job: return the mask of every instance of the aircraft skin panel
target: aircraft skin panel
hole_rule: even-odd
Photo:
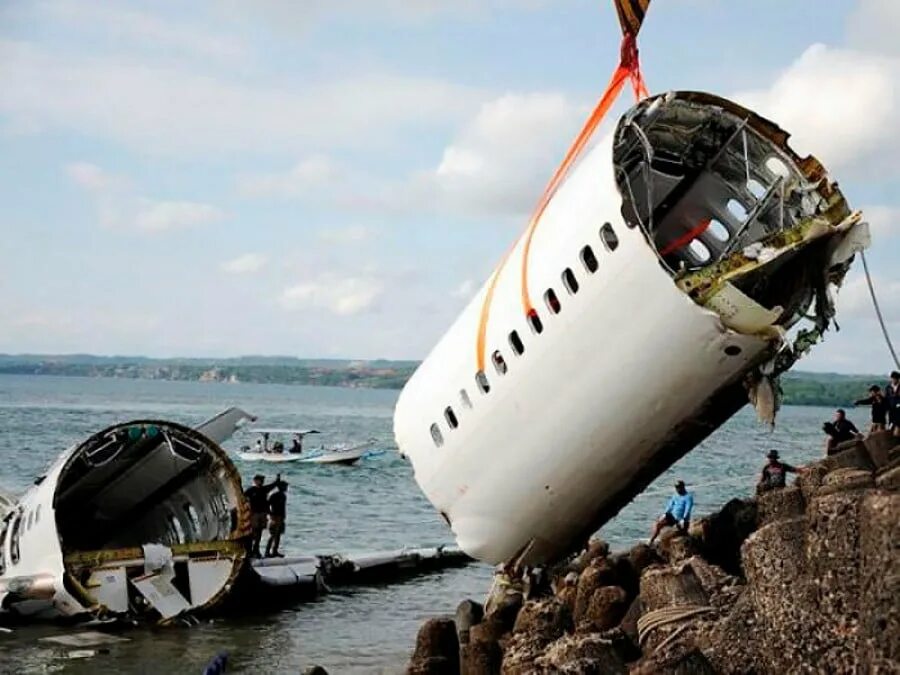
[[[530,254],[529,285],[544,331],[535,336],[525,319],[521,295],[521,241],[513,251],[496,286],[487,329],[485,372],[491,389],[483,394],[474,383],[477,366],[475,340],[485,291],[483,287],[403,389],[395,413],[395,433],[400,451],[411,459],[417,481],[431,502],[447,517],[461,547],[472,556],[494,563],[508,560],[532,542],[528,558],[541,561],[563,553],[598,510],[596,494],[613,494],[616,487],[627,482],[667,439],[672,428],[692,416],[714,392],[745,372],[768,348],[768,341],[727,331],[717,314],[701,308],[677,288],[640,231],[624,226],[620,198],[613,175],[611,138],[606,138],[579,165],[548,207],[534,237]],[[618,248],[608,252],[598,232],[608,222],[618,238]],[[579,254],[589,244],[599,263],[596,273],[588,273]],[[543,299],[545,289],[553,287],[561,306],[560,314],[552,314]],[[561,275],[568,267],[575,274],[579,288],[574,295],[565,288]],[[514,354],[508,334],[515,329],[525,348],[521,356]],[[501,376],[490,359],[498,348],[509,371]],[[436,422],[444,443],[437,448],[429,430]],[[443,412],[450,405],[459,425],[453,430]],[[471,410],[460,401],[463,387],[472,402]],[[739,347],[738,355],[725,355],[725,347]]]

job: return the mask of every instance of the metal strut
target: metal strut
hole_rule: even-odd
[[[863,251],[860,252],[867,283],[870,293],[875,311],[879,322],[888,348],[894,361],[896,367],[900,370],[900,361],[891,341],[890,336],[879,305],[865,255]]]

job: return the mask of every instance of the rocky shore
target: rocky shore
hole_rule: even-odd
[[[810,466],[793,485],[746,500],[733,499],[719,511],[692,524],[688,535],[669,531],[654,548],[640,543],[627,552],[611,553],[606,543],[595,539],[579,555],[549,570],[533,570],[513,582],[499,575],[485,605],[466,599],[453,617],[430,618],[421,628],[407,672],[411,674],[625,673],[650,674],[827,672],[832,673],[900,673],[900,442],[884,433],[839,447],[836,453]]]

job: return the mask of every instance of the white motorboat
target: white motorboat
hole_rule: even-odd
[[[310,429],[267,429],[249,429],[254,433],[260,434],[262,437],[253,450],[246,446],[236,454],[242,461],[255,461],[275,463],[296,463],[352,465],[372,452],[374,441],[370,440],[358,444],[323,447],[306,451],[302,451],[302,440],[304,436],[320,432]],[[274,434],[294,435],[294,445],[286,450],[283,444],[277,441],[269,447],[269,437]]]

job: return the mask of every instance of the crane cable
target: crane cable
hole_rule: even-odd
[[[882,313],[878,302],[873,283],[871,274],[866,259],[865,252],[861,251],[860,253],[868,287],[876,314],[888,348],[890,352],[896,367],[900,370],[900,361],[894,348]]]

